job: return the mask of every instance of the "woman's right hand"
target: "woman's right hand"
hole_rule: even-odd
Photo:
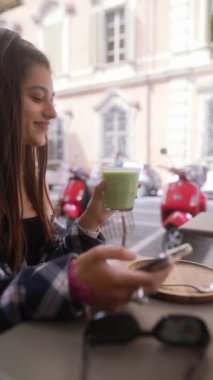
[[[86,229],[91,231],[95,231],[99,228],[102,223],[106,222],[106,220],[112,216],[113,212],[108,210],[104,207],[103,196],[104,189],[106,185],[104,181],[101,181],[97,186],[96,184],[94,191],[85,211],[84,212],[80,217],[79,220],[79,225]]]
[[[123,266],[112,266],[107,260],[112,259],[124,261],[135,259],[135,254],[122,247],[115,247],[106,245],[93,248],[77,258],[74,273],[75,278],[86,285],[90,289],[95,300],[95,306],[107,310],[114,311],[121,307],[122,305],[131,300],[133,293],[142,286],[145,295],[147,295],[155,293],[170,271],[171,265],[165,268],[151,273],[143,271],[133,271]]]

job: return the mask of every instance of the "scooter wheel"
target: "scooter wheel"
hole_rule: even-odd
[[[162,246],[163,251],[176,247],[182,244],[183,244],[183,233],[177,228],[169,228],[164,235],[163,239]]]

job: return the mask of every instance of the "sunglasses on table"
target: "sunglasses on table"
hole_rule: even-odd
[[[111,314],[97,313],[89,323],[84,333],[85,342],[90,345],[103,344],[118,344],[127,343],[141,336],[151,336],[166,344],[176,346],[188,348],[193,348],[206,347],[211,339],[206,325],[202,319],[193,316],[183,315],[168,315],[159,320],[152,330],[148,331],[142,330],[135,318],[131,315],[127,313],[119,313]]]

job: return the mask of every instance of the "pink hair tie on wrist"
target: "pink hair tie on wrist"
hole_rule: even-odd
[[[80,281],[75,278],[75,272],[74,274],[75,265],[77,260],[76,259],[72,259],[69,264],[68,269],[68,276],[70,295],[72,300],[78,300],[87,304],[91,306],[95,305],[95,299],[90,288]]]

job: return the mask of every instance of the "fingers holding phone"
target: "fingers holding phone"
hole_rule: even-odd
[[[173,264],[178,261],[191,254],[192,254],[193,250],[191,245],[187,243],[174,248],[170,249],[165,252],[160,253],[156,258],[148,260],[148,262],[144,260],[137,262],[133,264],[133,269],[146,271],[150,271],[148,272],[159,270],[165,268],[170,265]]]
[[[193,252],[192,246],[189,244],[184,244],[180,246],[170,249],[165,252],[161,253],[155,258],[153,259],[136,261],[130,265],[130,269],[139,271],[146,272],[153,276],[153,286],[152,291],[157,291],[160,285],[166,278],[170,272],[173,264],[176,262],[189,255]],[[145,289],[145,293],[149,295],[149,289]]]

